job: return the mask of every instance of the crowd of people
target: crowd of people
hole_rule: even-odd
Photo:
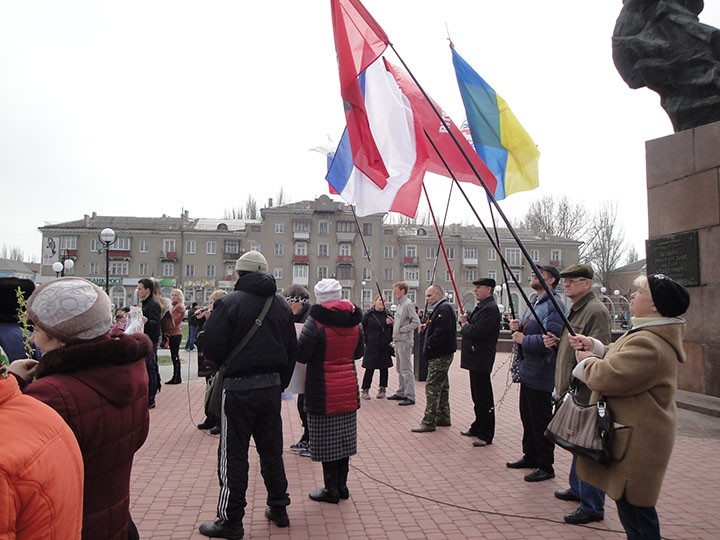
[[[401,406],[416,405],[412,350],[417,339],[427,368],[424,416],[411,433],[432,433],[439,426],[451,426],[449,373],[460,334],[460,367],[468,371],[475,420],[460,433],[481,448],[492,444],[495,436],[495,407],[491,377],[503,318],[494,297],[495,279],[484,278],[474,281],[476,306],[458,315],[440,285],[427,287],[422,319],[409,297],[406,282],[393,284],[393,310],[380,295],[365,313],[344,297],[341,285],[336,279],[322,279],[313,287],[314,303],[306,286],[294,285],[280,292],[261,252],[249,251],[236,261],[237,281],[233,292],[216,291],[204,308],[194,303],[188,313],[187,351],[198,349],[198,375],[206,377],[207,402],[221,395],[219,414],[211,414],[197,427],[219,435],[217,470],[220,485],[216,521],[201,524],[199,532],[208,537],[243,538],[250,439],[254,440],[267,493],[265,517],[279,527],[289,527],[289,494],[283,459],[282,393],[295,380],[302,437],[290,450],[322,466],[323,486],[307,494],[312,501],[336,504],[351,497],[348,480],[350,458],[357,453],[358,411],[362,400],[369,400],[375,372],[380,371],[375,398],[395,401]],[[148,437],[150,414],[161,387],[157,351],[167,333],[174,375],[165,384],[182,384],[179,353],[185,311],[183,290],[173,288],[170,299],[163,298],[157,282],[142,278],[137,284],[138,307],[114,311],[105,292],[83,278],[63,277],[36,287],[28,279],[0,278],[0,346],[11,362],[0,369],[0,426],[10,429],[29,420],[23,432],[37,435],[0,444],[13,459],[1,462],[7,478],[27,478],[41,487],[42,499],[26,493],[20,484],[6,486],[20,501],[14,514],[0,511],[0,529],[20,539],[41,537],[126,540],[139,537],[129,511],[132,459]],[[683,286],[664,275],[640,276],[631,297],[631,329],[612,343],[609,313],[592,291],[593,268],[581,263],[562,269],[539,264],[529,283],[535,294],[521,317],[507,322],[517,354],[522,457],[506,463],[507,468],[529,469],[526,482],[541,482],[555,477],[553,443],[543,435],[553,415],[554,398],[573,386],[581,400],[592,404],[604,395],[618,425],[613,450],[616,460],[606,467],[580,456],[572,460],[566,489],[553,493],[558,499],[578,502],[577,509],[563,518],[570,525],[603,520],[606,494],[616,501],[619,516],[629,539],[661,538],[655,507],[674,442],[677,369],[685,358],[682,346],[689,295]],[[399,388],[388,396],[389,369],[395,364]],[[556,291],[561,281],[571,305],[565,306]],[[66,487],[60,494],[52,478],[62,478]],[[364,374],[359,386],[357,361],[361,357]],[[19,302],[24,304],[25,321],[18,312]],[[40,452],[43,444],[54,447],[52,452]]]

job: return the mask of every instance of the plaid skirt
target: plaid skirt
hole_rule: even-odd
[[[325,462],[338,460],[357,454],[357,412],[332,415],[307,415],[309,434],[309,447],[312,461]]]

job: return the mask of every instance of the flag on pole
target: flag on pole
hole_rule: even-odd
[[[338,62],[341,95],[343,99],[346,116],[347,131],[354,164],[373,182],[380,188],[385,188],[389,174],[370,131],[363,95],[358,78],[385,50],[389,42],[385,33],[359,0],[331,0],[331,9],[335,44]]]
[[[348,127],[343,134],[326,177],[332,188],[349,203],[355,205],[357,215],[361,216],[391,211],[401,213],[409,217],[415,217],[422,187],[422,183],[428,160],[428,155],[421,123],[387,67],[384,59],[380,58],[366,69],[359,79],[360,87],[364,94],[368,123],[373,138],[389,174],[384,188],[380,187],[364,174],[354,161],[351,147],[352,143]]]
[[[496,93],[490,85],[467,64],[451,45],[453,62],[460,91],[466,112],[473,143],[477,152],[498,180],[494,196],[496,200],[501,200],[513,193],[535,189],[539,186],[538,171],[538,162],[540,154],[535,144],[508,106],[504,99]]]

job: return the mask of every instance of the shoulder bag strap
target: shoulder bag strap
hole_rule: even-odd
[[[234,358],[246,345],[260,326],[262,326],[263,321],[274,299],[274,295],[267,298],[261,312],[237,346],[233,350],[227,358],[230,359]]]

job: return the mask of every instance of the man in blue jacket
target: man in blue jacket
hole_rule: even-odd
[[[424,416],[420,425],[411,429],[412,433],[434,432],[437,426],[450,426],[449,386],[448,373],[456,348],[456,341],[457,323],[454,308],[446,301],[443,289],[437,285],[431,285],[426,291],[425,295],[428,307],[429,317],[428,322],[420,325],[419,330],[425,333],[424,348],[424,355],[428,360],[428,372],[425,389],[426,393],[426,407]]]
[[[554,444],[543,435],[552,415],[552,392],[555,384],[556,350],[546,348],[541,327],[528,307],[520,320],[514,319],[510,321],[513,342],[518,344],[520,386],[519,407],[523,430],[522,444],[523,456],[520,460],[505,463],[507,467],[515,469],[529,468],[534,470],[523,478],[528,482],[537,482],[554,478]],[[536,275],[532,273],[530,287],[538,293],[533,308],[545,331],[557,335],[563,331],[563,321]],[[565,307],[558,297],[555,288],[560,278],[559,269],[550,265],[537,265],[542,277],[564,313]]]

